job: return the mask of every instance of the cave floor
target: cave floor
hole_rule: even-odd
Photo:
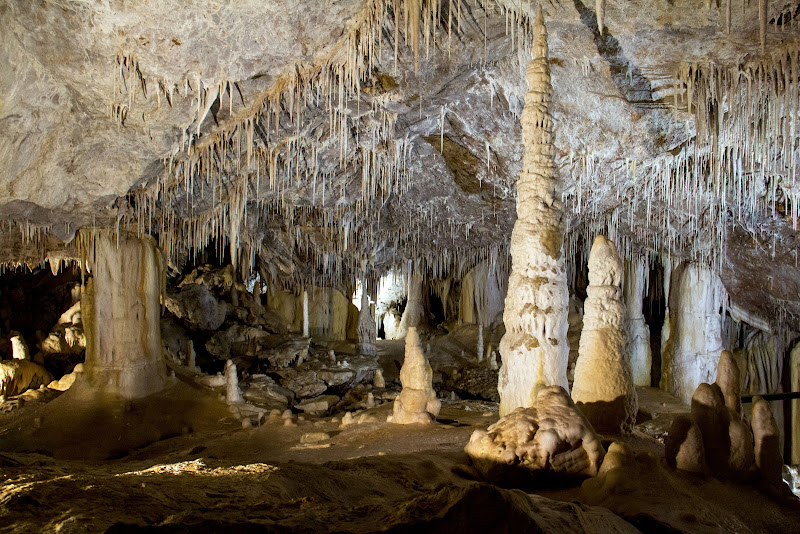
[[[404,426],[385,423],[391,402],[362,412],[364,422],[340,427],[341,417],[307,417],[295,426],[286,426],[279,416],[268,417],[260,427],[244,428],[224,403],[175,379],[164,392],[138,402],[117,403],[65,394],[47,403],[30,400],[21,408],[0,415],[0,532],[130,532],[143,530],[170,532],[628,532],[800,532],[800,506],[791,494],[677,472],[666,467],[658,434],[664,412],[682,410],[677,400],[668,406],[661,393],[644,387],[639,393],[651,427],[621,439],[636,453],[635,461],[583,486],[531,490],[503,489],[476,481],[463,449],[473,431],[497,420],[496,404],[476,401],[445,401],[437,424]]]

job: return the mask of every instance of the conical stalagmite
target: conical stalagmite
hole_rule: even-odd
[[[433,371],[424,353],[415,327],[409,327],[405,342],[405,358],[400,373],[400,377],[403,388],[400,394],[394,402],[393,411],[390,421],[398,424],[429,423],[434,421],[439,412],[441,405],[432,386]]]
[[[600,234],[595,240],[589,256],[589,283],[584,308],[583,330],[581,335],[572,394],[572,398],[598,432],[609,433],[630,432],[635,421],[638,405],[636,392],[633,384],[628,343],[625,327],[625,307],[622,294],[623,263],[613,243]]]
[[[78,235],[82,266],[91,268],[92,277],[87,280],[81,303],[82,318],[86,337],[85,377],[94,388],[129,399],[143,397],[161,390],[165,382],[165,367],[162,357],[160,319],[161,309],[159,298],[163,290],[164,278],[164,261],[154,239],[147,235],[140,237],[124,231],[116,235],[110,230],[83,229]]]
[[[540,8],[536,18],[531,61],[527,71],[528,90],[521,119],[523,141],[525,149],[522,172],[517,183],[517,220],[513,228],[510,246],[512,266],[503,316],[506,330],[499,347],[503,362],[499,377],[500,415],[504,416],[520,406],[531,406],[539,389],[553,385],[569,388],[566,373],[569,351],[567,339],[568,292],[563,253],[564,231],[564,212],[561,200],[563,184],[554,160],[552,118],[548,110],[552,95],[548,60],[547,33]]]

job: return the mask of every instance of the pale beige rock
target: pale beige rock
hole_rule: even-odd
[[[13,359],[24,360],[30,360],[30,356],[29,351],[27,344],[24,339],[20,334],[16,333],[11,336],[10,340],[12,347],[12,353]]]
[[[760,398],[753,403],[751,424],[755,443],[755,462],[763,480],[772,485],[781,485],[782,477],[783,460],[780,448],[780,437],[779,430],[768,401]]]
[[[496,483],[530,485],[554,479],[591,477],[597,474],[605,452],[598,437],[587,420],[574,404],[565,390],[557,385],[540,390],[533,406],[527,408],[519,407],[489,427],[486,431],[478,430],[473,433],[465,449],[476,469],[488,480]]]
[[[374,374],[373,383],[374,388],[385,388],[386,386],[382,371],[381,369],[376,369]]]
[[[668,465],[681,470],[698,473],[707,473],[703,437],[699,427],[688,416],[678,416],[673,421],[665,441],[665,456]]]
[[[525,147],[522,172],[517,183],[517,219],[512,232],[510,248],[512,265],[503,317],[506,330],[499,347],[503,362],[499,377],[500,415],[507,415],[518,407],[532,406],[538,390],[551,385],[569,388],[566,374],[569,352],[567,338],[568,290],[563,252],[564,230],[564,210],[561,200],[562,182],[554,157],[552,117],[548,109],[552,96],[548,58],[547,32],[540,9],[535,20],[532,57],[527,70],[528,89],[521,118],[523,143]]]
[[[432,369],[427,359],[423,353],[418,334],[415,327],[410,327],[407,332],[405,344],[405,358],[400,373],[400,378],[403,388],[394,403],[391,421],[398,424],[427,423],[433,422],[438,414],[442,404],[437,398],[432,386]]]
[[[53,378],[45,368],[38,364],[26,359],[11,359],[13,360],[0,361],[0,396],[7,397],[18,395],[30,389],[36,389],[43,385],[47,385],[52,382]]]
[[[730,351],[724,350],[721,352],[717,368],[717,373],[715,382],[722,392],[726,406],[731,413],[737,415],[741,421],[742,416],[741,393],[741,374],[737,363],[733,355]]]
[[[92,388],[130,399],[147,396],[162,389],[167,378],[162,358],[160,320],[161,309],[160,296],[164,292],[165,274],[163,257],[153,238],[147,235],[140,236],[121,230],[118,236],[108,229],[82,229],[79,234],[79,246],[83,264],[91,268],[92,278],[87,280],[81,303],[81,312],[86,338],[86,359],[84,376]]]
[[[422,301],[422,275],[412,271],[409,275],[407,282],[408,286],[407,300],[406,305],[399,323],[396,328],[393,334],[393,339],[401,339],[405,338],[411,327],[417,327],[419,324],[424,312]]]
[[[601,433],[629,433],[634,425],[638,406],[632,375],[625,323],[625,307],[622,296],[623,263],[613,243],[601,234],[595,240],[589,256],[589,284],[584,305],[583,331],[581,336],[572,393],[572,398],[596,430]]]

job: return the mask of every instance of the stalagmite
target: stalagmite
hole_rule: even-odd
[[[478,328],[477,347],[476,351],[477,357],[477,362],[482,362],[484,359],[484,354],[483,325],[479,323]]]
[[[701,431],[706,459],[708,465],[714,474],[722,474],[727,473],[728,463],[731,447],[729,432],[729,418],[721,390],[716,384],[701,383],[696,390],[691,401],[691,412],[692,418]]]
[[[680,470],[698,473],[705,473],[707,469],[705,458],[705,451],[703,443],[703,437],[699,427],[689,417],[681,415],[674,419],[665,441],[665,455],[667,464]]]
[[[794,465],[800,464],[800,399],[793,399],[791,402],[791,426],[792,432],[789,438],[791,441],[791,464]],[[791,391],[800,391],[800,342],[792,350],[790,356],[790,369]]]
[[[763,479],[768,483],[774,485],[779,485],[782,480],[783,461],[780,446],[780,436],[777,424],[770,408],[769,402],[760,398],[753,403],[751,424],[755,443],[755,461]]]
[[[227,403],[239,403],[243,401],[242,393],[239,387],[237,371],[237,367],[232,360],[227,360],[225,366],[226,398]]]
[[[303,292],[302,307],[303,312],[302,323],[302,336],[308,338],[309,336],[309,300],[308,293],[304,288]]]
[[[583,330],[581,335],[572,394],[573,399],[597,431],[603,433],[629,433],[635,421],[638,403],[633,383],[628,345],[624,322],[625,316],[625,307],[622,296],[623,263],[619,256],[613,243],[604,236],[600,234],[595,240],[589,256],[589,283],[584,308]]]
[[[408,284],[408,294],[406,306],[399,324],[395,331],[394,338],[399,339],[404,338],[411,327],[418,327],[424,311],[422,301],[422,277],[414,271],[409,275]]]
[[[554,158],[552,119],[548,109],[552,95],[547,46],[547,33],[540,7],[535,21],[532,58],[527,71],[528,90],[522,115],[522,134],[525,151],[522,171],[517,184],[517,219],[513,229],[510,248],[512,264],[504,313],[506,332],[499,344],[503,362],[498,385],[501,400],[500,415],[506,415],[518,407],[532,405],[540,388],[554,385],[568,388],[566,373],[569,351],[567,340],[568,291],[563,253],[564,231],[564,213],[561,198],[562,183]]]
[[[30,358],[29,351],[26,343],[23,337],[19,333],[14,333],[16,334],[11,336],[10,340],[12,347],[12,355],[13,359],[22,360],[29,360]]]
[[[627,318],[627,332],[630,345],[630,354],[633,382],[636,386],[651,386],[651,373],[652,357],[650,343],[650,327],[646,324],[642,309],[645,283],[648,275],[646,262],[643,257],[625,262],[624,290]]]
[[[497,370],[499,369],[499,365],[497,361],[497,353],[496,351],[492,351],[489,356],[488,361],[488,368],[492,370]]]
[[[161,305],[159,298],[164,288],[164,261],[154,239],[147,235],[140,237],[121,230],[118,235],[109,230],[83,229],[78,235],[82,270],[91,269],[92,277],[87,280],[81,302],[81,311],[86,341],[85,381],[95,389],[130,399],[147,396],[162,389],[165,382],[165,368],[162,356],[160,323]]]
[[[433,371],[430,365],[423,353],[418,334],[415,327],[409,327],[405,341],[405,357],[403,365],[400,371],[400,378],[403,389],[395,401],[393,408],[393,415],[387,420],[399,424],[426,423],[433,422],[438,414],[442,404],[437,398],[432,386]]]
[[[376,369],[374,374],[373,383],[373,387],[378,388],[385,388],[386,386],[384,377],[381,369]]]
[[[191,339],[186,342],[186,365],[191,371],[197,370],[196,361],[196,353],[194,349],[193,341]]]
[[[359,311],[358,328],[358,341],[357,350],[361,353],[367,355],[377,355],[377,349],[375,344],[376,338],[375,320],[374,320],[367,290],[365,285],[362,290],[361,307]]]
[[[700,383],[709,382],[715,376],[717,364],[722,347],[722,318],[720,312],[725,295],[724,289],[717,275],[707,268],[694,264],[678,267],[674,272],[669,297],[670,323],[669,337],[662,350],[662,369],[661,388],[671,393],[684,402],[690,403],[693,393]]]

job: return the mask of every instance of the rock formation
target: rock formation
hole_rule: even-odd
[[[423,353],[416,327],[409,327],[405,341],[405,357],[403,365],[400,371],[400,378],[403,389],[395,401],[390,421],[399,424],[430,423],[434,421],[441,407],[441,402],[437,398],[432,386],[432,377],[433,373],[430,365]]]
[[[667,335],[662,335],[662,357],[662,367],[661,388],[671,393],[684,402],[690,403],[693,393],[701,382],[710,382],[714,376],[722,346],[721,331],[722,327],[720,311],[725,292],[717,275],[705,267],[695,264],[691,264],[676,268],[672,275],[669,299],[669,323]]]
[[[574,404],[565,390],[557,385],[539,391],[533,405],[527,408],[519,407],[489,427],[486,431],[478,430],[473,433],[465,449],[477,471],[487,480],[502,485],[533,485],[554,480],[578,479],[596,475],[605,453],[598,437],[587,420]]]
[[[30,360],[30,356],[28,347],[23,337],[19,333],[15,333],[11,336],[10,340],[12,347],[12,355],[13,359],[24,360]]]
[[[227,360],[225,366],[226,401],[229,403],[239,403],[243,401],[242,393],[239,387],[237,367],[232,360]]]
[[[422,276],[412,270],[407,279],[408,289],[406,306],[403,312],[400,322],[395,330],[393,335],[395,339],[401,339],[405,338],[410,328],[418,326],[423,315],[424,311],[422,301]]]
[[[629,433],[635,422],[638,404],[632,378],[628,343],[625,327],[625,307],[622,297],[623,264],[613,243],[601,234],[594,241],[589,257],[589,284],[584,305],[583,330],[581,335],[572,393],[573,399],[596,430],[602,433]]]
[[[6,398],[20,394],[29,389],[36,389],[43,385],[48,385],[53,379],[49,372],[42,366],[29,360],[21,359],[14,359],[6,361],[0,361],[0,397]]]
[[[753,403],[751,423],[755,444],[755,463],[763,480],[769,484],[776,486],[782,483],[782,469],[784,464],[780,446],[780,433],[768,401],[760,398]]]
[[[696,389],[691,402],[691,416],[701,431],[707,462],[712,472],[721,474],[728,473],[728,461],[731,448],[729,432],[729,417],[720,388],[715,384],[701,383]]]
[[[84,229],[79,234],[82,266],[91,268],[92,277],[87,280],[81,303],[82,317],[86,339],[86,359],[84,376],[93,388],[129,399],[147,396],[163,388],[166,370],[162,358],[160,326],[161,305],[159,299],[164,289],[164,265],[161,253],[152,237],[145,235],[140,237],[122,230],[116,236],[113,231],[102,229]]]
[[[643,314],[643,301],[645,288],[649,274],[645,259],[640,257],[632,260],[625,260],[624,292],[625,300],[627,333],[630,346],[630,355],[633,383],[638,386],[651,386],[651,375],[652,357],[650,343],[650,331]]]
[[[368,355],[377,355],[377,349],[375,345],[376,335],[375,321],[372,312],[372,308],[369,301],[369,296],[366,289],[366,283],[362,288],[361,307],[359,311],[358,326],[358,344],[356,348],[360,353]]]
[[[667,464],[674,468],[695,473],[706,473],[707,469],[705,457],[705,452],[702,433],[698,425],[694,423],[690,417],[678,416],[673,421],[665,441],[665,455]]]
[[[532,57],[527,70],[528,89],[522,114],[522,137],[525,150],[523,168],[517,183],[517,219],[512,232],[510,248],[512,263],[503,317],[506,329],[499,348],[503,360],[498,385],[501,401],[500,416],[510,414],[515,408],[531,406],[539,390],[551,384],[568,388],[566,373],[569,351],[567,340],[568,293],[563,252],[564,230],[564,214],[561,199],[562,182],[554,158],[552,117],[548,109],[552,95],[548,57],[547,32],[540,8],[534,26]]]

